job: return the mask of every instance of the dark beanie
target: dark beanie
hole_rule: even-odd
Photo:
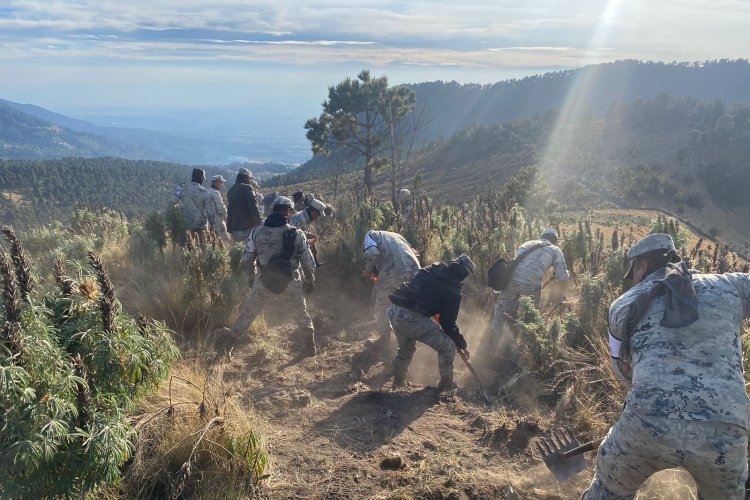
[[[191,181],[197,183],[202,184],[206,177],[205,171],[201,169],[195,168],[194,168],[192,172],[192,176]]]

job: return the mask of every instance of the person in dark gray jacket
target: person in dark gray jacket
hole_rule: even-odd
[[[440,375],[439,390],[453,389],[453,365],[456,349],[463,350],[465,357],[469,356],[466,340],[461,334],[456,323],[461,301],[461,288],[463,280],[474,271],[474,264],[467,255],[462,255],[447,264],[436,263],[419,270],[415,276],[390,295],[391,305],[388,309],[388,315],[399,345],[398,353],[393,363],[394,387],[403,385],[413,356],[416,350],[416,340],[426,344],[438,351],[438,364]]]
[[[240,168],[236,178],[236,182],[229,190],[227,194],[228,202],[227,228],[231,233],[235,241],[245,241],[251,230],[263,222],[252,185],[252,174],[247,168]]]

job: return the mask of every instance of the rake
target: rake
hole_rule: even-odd
[[[536,444],[544,462],[559,482],[566,481],[587,467],[582,453],[598,449],[605,437],[580,445],[567,427],[560,431],[552,432],[549,437],[540,438]]]

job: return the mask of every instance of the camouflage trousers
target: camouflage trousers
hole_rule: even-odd
[[[313,322],[306,309],[306,304],[301,279],[294,279],[290,281],[285,291],[279,294],[275,294],[267,289],[259,279],[255,280],[242,305],[240,315],[231,327],[233,334],[239,336],[246,334],[251,324],[262,311],[269,300],[280,300],[285,302],[287,311],[292,315],[304,333],[310,333],[314,332]]]
[[[249,235],[253,228],[252,228],[242,231],[232,231],[232,238],[237,242],[245,242],[245,241]]]
[[[625,412],[610,430],[597,455],[595,477],[583,498],[589,500],[605,499],[609,500],[632,499],[640,485],[654,473],[665,469],[681,467],[688,471],[695,480],[700,498],[709,500],[745,498],[745,483],[748,471],[747,456],[747,432],[738,425],[717,422],[693,421],[655,417],[645,417]]]
[[[409,275],[392,278],[383,278],[376,284],[375,294],[374,315],[376,320],[377,330],[380,336],[387,339],[390,338],[390,333],[393,332],[388,315],[387,310],[391,303],[389,295],[395,291],[403,282],[407,281],[413,277],[413,273]]]
[[[390,334],[392,330],[391,324],[387,312],[388,307],[391,305],[389,295],[393,291],[382,288],[376,291],[376,295],[374,307],[374,313],[376,321],[376,326],[378,334],[383,338],[390,338]]]
[[[524,295],[532,296],[538,308],[541,302],[541,286],[521,285],[511,282],[508,287],[499,294],[496,300],[491,322],[485,335],[481,352],[486,361],[501,359],[505,357],[504,352],[508,348],[509,330],[505,327],[511,322],[508,317],[515,318],[518,310],[518,299]]]
[[[220,222],[212,226],[217,236],[221,239],[225,241],[229,241],[230,237],[227,231],[226,224],[223,220]]]
[[[430,318],[393,304],[386,310],[398,342],[398,351],[393,364],[393,371],[396,376],[405,376],[416,350],[416,341],[422,342],[436,350],[438,354],[438,367],[441,378],[452,377],[454,359],[456,351],[455,342],[443,332],[442,328]]]

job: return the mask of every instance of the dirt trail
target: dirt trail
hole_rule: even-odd
[[[267,421],[267,438],[271,460],[270,477],[265,481],[270,498],[318,498],[323,499],[374,498],[475,499],[484,498],[531,499],[578,498],[592,477],[590,468],[564,485],[559,485],[532,449],[533,439],[550,428],[549,417],[542,413],[523,415],[510,407],[483,407],[468,373],[457,356],[457,384],[464,389],[442,395],[428,385],[413,385],[397,391],[390,390],[390,382],[383,385],[386,364],[374,356],[360,357],[375,325],[368,317],[368,308],[350,295],[333,298],[333,287],[320,278],[321,285],[309,299],[308,308],[318,327],[318,357],[302,358],[293,353],[290,341],[296,330],[292,324],[279,321],[284,311],[266,310],[267,330],[259,339],[239,347],[233,359],[221,367],[226,384]],[[421,384],[438,382],[436,359],[430,349],[422,345],[416,354],[408,381]],[[352,358],[361,363],[352,371]]]

